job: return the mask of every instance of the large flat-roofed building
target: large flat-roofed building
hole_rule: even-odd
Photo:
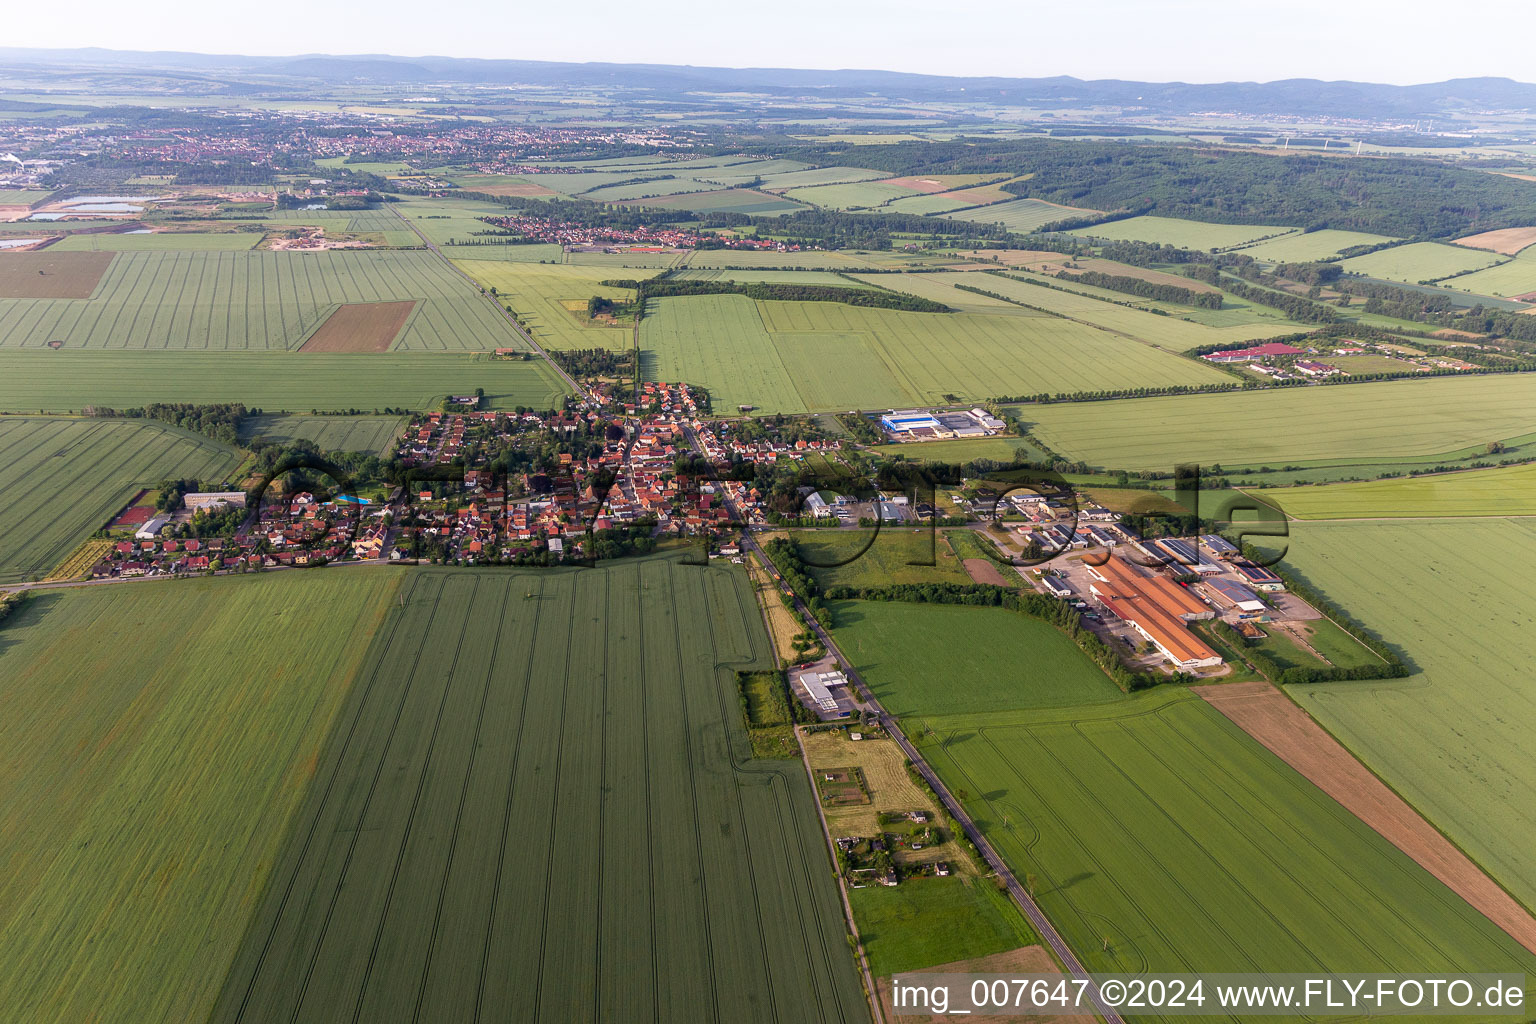
[[[918,410],[893,411],[881,416],[881,426],[887,431],[893,434],[902,434],[922,430],[938,432],[942,428],[939,421],[930,413]]]
[[[1244,613],[1253,613],[1262,612],[1266,607],[1254,592],[1242,584],[1231,580],[1217,578],[1204,581],[1204,585],[1235,608]]]
[[[183,504],[185,508],[192,511],[233,507],[246,507],[247,495],[245,491],[230,491],[228,492],[202,492],[188,493],[183,496]]]
[[[1187,589],[1164,577],[1145,574],[1121,559],[1110,557],[1101,565],[1088,565],[1095,582],[1090,585],[1091,592],[1109,612],[1125,622],[1151,643],[1180,670],[1189,671],[1222,664],[1221,657],[1188,629],[1188,621],[1213,618],[1214,611]]]
[[[1251,587],[1256,590],[1267,592],[1283,591],[1285,587],[1283,579],[1269,569],[1244,561],[1234,561],[1233,567],[1238,574]]]
[[[846,685],[846,677],[840,672],[806,672],[799,677],[807,692],[820,710],[826,713],[836,712],[838,708],[837,698],[830,692],[829,686]]]

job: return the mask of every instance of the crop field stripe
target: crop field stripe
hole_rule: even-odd
[[[1415,864],[1398,863],[1398,877],[1392,888],[1395,896],[1411,886],[1414,896],[1412,901],[1382,900],[1382,909],[1397,921],[1396,934],[1415,934],[1415,925],[1400,911],[1401,902],[1433,902],[1449,907],[1464,901],[1460,896]],[[1370,888],[1372,881],[1359,871],[1359,865],[1336,855],[1338,851],[1325,848],[1314,831],[1291,826],[1283,836],[1265,820],[1260,825],[1279,844],[1289,846],[1299,844],[1316,852],[1319,859],[1334,862],[1344,877],[1364,889]],[[1327,894],[1317,890],[1317,880],[1293,877],[1299,889],[1321,909],[1331,914],[1341,927],[1347,928],[1353,941],[1379,958],[1382,970],[1388,969],[1394,960],[1375,947],[1369,935],[1353,927],[1332,908],[1348,905],[1348,893],[1336,890],[1331,904]],[[1212,738],[1216,731],[1200,736],[1190,734],[1188,724],[1178,719],[1169,720],[1170,728],[1187,742],[1191,755],[1207,763],[1213,776],[1223,768],[1211,752]],[[1277,758],[1265,758],[1258,762],[1267,767],[1266,778],[1307,797],[1315,785]],[[1365,824],[1341,805],[1331,799],[1322,803],[1332,817],[1353,832]],[[1227,774],[1228,781],[1235,780],[1253,805],[1262,805],[1273,791],[1256,787],[1255,781]],[[1131,736],[1132,740],[1171,774],[1176,775],[1166,758],[1141,737]],[[1455,954],[1440,942],[1440,935],[1425,932],[1418,936],[1450,962]],[[1224,736],[1224,745],[1230,747],[1242,743],[1238,737]],[[1392,850],[1411,860],[1393,845]]]
[[[348,724],[344,738],[332,761],[332,770],[319,794],[316,812],[310,819],[303,843],[299,846],[281,899],[275,907],[270,928],[250,973],[250,979],[235,1013],[235,1020],[243,1020],[262,975],[262,971],[284,918],[284,912],[293,894],[324,815],[320,812],[328,805],[354,740],[359,736],[358,725],[372,706],[370,700],[387,660],[382,659],[374,663]],[[428,633],[441,603],[443,583],[439,580],[423,633]],[[386,654],[400,641],[409,649],[406,630],[398,630],[390,633],[385,649]],[[430,584],[419,578],[413,581],[406,600],[414,597],[416,591]],[[403,685],[392,730],[397,724],[409,685]],[[419,662],[424,644],[417,643],[412,666]],[[373,780],[375,786],[383,763],[382,758]],[[297,1014],[298,1006],[296,1001],[290,1019]],[[360,829],[354,829],[353,846]],[[363,743],[369,738],[363,733]]]

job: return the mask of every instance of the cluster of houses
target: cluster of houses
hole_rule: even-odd
[[[247,516],[231,536],[192,536],[194,512],[246,508],[247,496],[244,492],[206,492],[185,494],[181,508],[170,514],[148,515],[131,508],[108,528],[117,535],[101,559],[89,570],[92,579],[124,578],[309,565],[384,556],[389,533],[387,509],[372,510],[360,500],[321,501],[307,491],[278,500],[263,500],[253,516]]]

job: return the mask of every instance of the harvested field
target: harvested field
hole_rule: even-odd
[[[1011,585],[1009,580],[1005,578],[996,564],[986,558],[967,558],[962,560],[966,571],[974,582],[978,583],[1005,586]]]
[[[471,190],[491,195],[535,198],[560,195],[556,191],[536,182],[530,181],[510,181],[505,183],[487,184],[471,184]]]
[[[1536,243],[1536,226],[1493,230],[1467,236],[1454,240],[1455,244],[1488,250],[1509,255],[1515,255],[1524,249]]]
[[[1296,705],[1267,682],[1193,687],[1194,692],[1426,869],[1529,950],[1536,952],[1536,920],[1502,888]]]
[[[69,252],[27,252],[0,254],[0,298],[33,299],[89,299],[113,258],[113,253]]]
[[[938,193],[962,188],[978,186],[997,175],[979,174],[961,175],[911,176],[889,178],[879,183],[906,189],[920,193]]]
[[[1032,945],[990,955],[924,968],[920,971],[902,971],[904,979],[921,985],[921,974],[1059,974],[1060,969],[1049,952],[1042,946]],[[1091,1024],[1098,1019],[1092,1015],[1084,1016],[1061,1015],[1039,1016],[1010,1014],[1006,1016],[974,1015],[964,1018],[974,1024],[1028,1024],[1048,1021],[1054,1024]],[[898,1019],[905,1024],[944,1024],[956,1018],[945,1015],[911,1015],[909,1011]],[[887,1020],[896,1020],[890,1001],[890,977],[878,977],[876,981]]]
[[[298,349],[302,352],[382,352],[388,350],[417,306],[417,300],[344,304],[337,307]]]

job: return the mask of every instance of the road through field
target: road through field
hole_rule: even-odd
[[[965,810],[901,730],[897,722],[879,704],[850,660],[842,654],[831,635],[804,606],[799,597],[794,596],[795,603],[826,650],[834,656],[859,694],[863,704],[876,713],[882,726],[901,748],[941,802],[947,812],[957,821],[989,865],[1004,882],[1010,894],[1038,933],[1073,977],[1089,980],[1088,992],[1097,1011],[1106,1024],[1124,1024],[1124,1020],[1115,1009],[1104,1002],[1082,963]],[[773,561],[749,533],[744,535],[744,548],[755,553],[771,567]]]
[[[484,296],[497,311],[540,358],[544,359],[571,388],[578,396],[584,392],[577,383],[560,365],[550,358],[547,352],[517,322],[515,317],[496,301],[489,296]],[[398,210],[391,208],[391,212],[398,218],[420,238],[425,246],[454,272],[478,291],[481,287],[473,278],[450,260],[429,237],[402,215]]]

